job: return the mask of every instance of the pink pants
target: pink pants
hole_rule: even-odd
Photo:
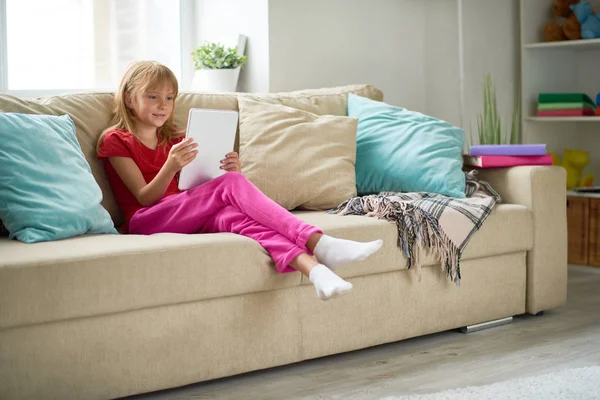
[[[302,221],[266,196],[239,172],[228,172],[223,175],[204,184],[179,194],[168,196],[155,205],[138,210],[130,220],[129,233],[146,235],[165,232],[190,234],[195,233],[208,233],[229,232],[249,237],[260,243],[272,257],[279,273],[296,271],[288,265],[291,261],[303,252],[313,255],[305,245],[313,233],[322,233],[321,230]]]

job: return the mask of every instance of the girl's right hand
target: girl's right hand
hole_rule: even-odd
[[[193,138],[185,138],[179,143],[175,145],[170,149],[169,154],[167,160],[164,165],[164,167],[174,174],[181,170],[185,166],[194,160],[198,152],[195,148],[199,145],[193,142]]]

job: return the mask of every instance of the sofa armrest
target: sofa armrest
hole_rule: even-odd
[[[564,305],[566,301],[567,287],[567,244],[566,193],[566,172],[562,167],[550,166],[522,166],[510,168],[479,170],[478,177],[487,182],[500,194],[503,203],[508,203],[524,205],[532,211],[534,227],[533,249],[527,254],[527,282],[526,311],[530,314]]]

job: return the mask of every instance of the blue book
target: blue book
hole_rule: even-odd
[[[546,148],[546,144],[506,144],[504,145],[473,145],[470,149],[470,155],[475,156],[539,156],[547,154]]]

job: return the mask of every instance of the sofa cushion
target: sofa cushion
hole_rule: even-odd
[[[356,139],[357,119],[348,117],[327,115],[323,116],[281,105],[261,102],[241,97],[239,101],[240,159],[244,175],[269,197],[286,209],[325,210],[336,207],[344,201],[356,195],[355,174]]]
[[[336,271],[344,278],[350,278],[367,274],[379,273],[405,269],[407,260],[397,246],[397,229],[395,224],[384,220],[360,216],[343,216],[312,212],[295,212],[299,217],[311,224],[322,227],[325,233],[338,237],[351,240],[364,241],[383,239],[384,243],[382,249],[366,260],[342,267]],[[509,204],[500,204],[495,206],[492,212],[478,231],[473,235],[462,256],[462,260],[473,259],[533,249],[533,223],[531,211],[524,206]],[[435,265],[439,267],[439,263],[433,255],[424,252],[423,266],[430,266]],[[303,278],[303,284],[310,284],[309,280]],[[467,280],[468,276],[463,275],[462,279]]]
[[[358,194],[375,194],[383,191],[396,192],[426,192],[461,198],[465,198],[465,176],[462,170],[463,161],[464,131],[446,122],[433,117],[352,94],[348,97],[348,115],[359,118],[357,140],[356,181]]]
[[[300,273],[278,274],[268,254],[257,242],[245,237],[227,233],[194,235],[160,234],[147,236],[137,235],[100,235],[80,237],[57,241],[27,244],[0,237],[0,311],[0,329],[11,326],[146,308],[151,307],[296,286],[300,283]]]
[[[149,236],[123,235],[108,235],[74,238],[60,241],[26,244],[0,237],[0,329],[34,323],[118,312],[248,293],[287,288],[310,283],[297,272],[278,275],[270,258],[264,249],[251,239],[232,234],[223,233],[198,235],[161,234]],[[364,241],[382,238],[385,244],[380,251],[367,260],[342,267],[337,271],[345,278],[405,269],[406,260],[396,245],[396,227],[393,223],[362,216],[340,216],[315,211],[297,213],[303,220],[320,226],[325,232],[344,238]],[[533,228],[531,212],[523,206],[502,204],[497,206],[467,247],[463,260],[524,251],[532,248]],[[434,258],[427,255],[423,265],[436,265]],[[463,281],[470,279],[468,274],[463,276]],[[441,272],[440,279],[447,280]]]
[[[114,97],[112,93],[94,93],[72,94],[27,100],[0,93],[0,112],[58,115],[68,114],[76,125],[77,138],[84,154],[103,193],[102,205],[107,209],[116,225],[120,226],[124,221],[107,179],[102,163],[96,156],[96,142],[102,131],[110,125]],[[271,93],[257,96],[268,99],[274,103],[287,105],[317,114],[347,115],[347,94],[353,93],[376,100],[382,100],[383,96],[381,91],[368,85],[350,85],[348,86],[308,90],[286,93]],[[238,93],[223,94],[217,93],[183,93],[179,94],[176,103],[174,118],[177,125],[183,128],[187,125],[188,110],[193,107],[233,110],[238,110]],[[236,151],[238,148],[238,138],[236,138]]]
[[[238,97],[258,101],[279,104],[320,115],[327,115],[348,116],[348,95],[351,93],[374,100],[383,101],[383,95],[381,91],[368,85],[351,85],[347,86],[329,88],[304,90],[287,93],[255,93],[251,94],[241,93]]]
[[[102,205],[110,214],[113,220],[120,224],[123,222],[121,214],[112,192],[101,163],[96,157],[95,149],[97,140],[100,134],[110,124],[113,95],[106,93],[74,94],[62,96],[56,96],[34,100],[24,100],[5,94],[0,94],[0,112],[7,112],[31,114],[64,115],[69,115],[75,124],[77,138],[86,159],[91,168],[93,175],[102,191]]]
[[[38,115],[15,113],[0,113],[0,140],[3,144],[0,150],[0,215],[11,237],[27,243],[60,239],[86,234],[117,233],[108,213],[100,204],[102,194],[82,153],[76,138],[74,123],[69,116]]]

